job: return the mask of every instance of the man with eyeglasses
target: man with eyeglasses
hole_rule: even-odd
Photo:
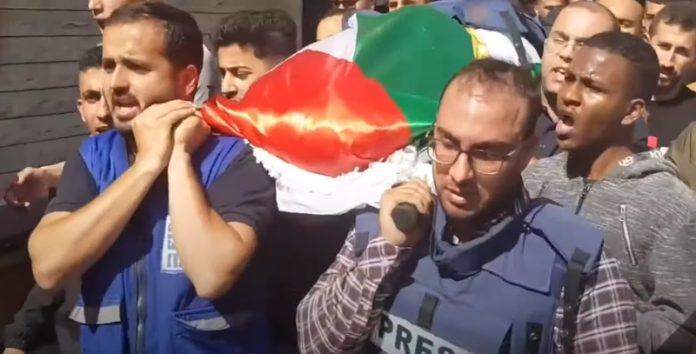
[[[630,288],[620,275],[615,261],[604,256],[602,234],[583,219],[548,201],[530,199],[523,187],[521,173],[534,154],[537,142],[533,134],[535,121],[541,107],[537,83],[526,70],[495,59],[483,59],[471,63],[452,79],[441,100],[428,150],[432,160],[436,197],[425,182],[413,181],[397,186],[383,194],[379,210],[367,210],[357,215],[355,225],[333,265],[320,278],[298,307],[297,316],[299,346],[303,353],[347,353],[356,351],[398,353],[636,353],[636,317]],[[394,224],[392,212],[406,203],[414,207],[422,214],[416,226],[402,231]]]

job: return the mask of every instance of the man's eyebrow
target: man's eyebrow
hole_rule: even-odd
[[[82,90],[81,94],[83,97],[100,96],[101,96],[101,91],[99,90],[91,89],[87,89],[83,91]]]
[[[440,127],[436,126],[435,127],[435,131],[439,133],[440,136],[441,134],[443,138],[450,140],[456,141],[459,140],[455,138],[453,134],[450,133],[446,130]]]
[[[554,34],[561,37],[565,39],[569,39],[569,35],[568,34],[564,32],[559,30],[556,30],[552,32]]]
[[[514,145],[504,141],[488,141],[486,142],[482,142],[474,144],[471,147],[472,150],[483,150],[494,151],[499,152],[503,150],[510,150],[514,148]]]

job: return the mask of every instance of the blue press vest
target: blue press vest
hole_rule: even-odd
[[[81,300],[70,317],[81,323],[81,344],[83,353],[185,354],[208,353],[269,353],[269,332],[262,294],[264,284],[255,270],[257,266],[253,261],[232,289],[220,299],[209,301],[197,297],[195,289],[181,267],[169,226],[166,175],[158,179],[112,247],[83,275]],[[123,136],[114,130],[88,139],[81,145],[80,152],[101,193],[130,167]],[[241,139],[211,136],[197,151],[193,158],[194,167],[199,174],[202,185],[206,190],[246,146]]]
[[[445,221],[444,212],[438,208],[434,222],[434,231],[430,243],[416,248],[412,257],[398,269],[404,274],[398,281],[395,295],[387,301],[384,312],[366,348],[366,352],[452,354],[459,353],[491,354],[506,353],[552,353],[555,313],[571,257],[575,260],[576,249],[585,252],[588,260],[577,274],[588,273],[599,261],[603,243],[601,233],[588,223],[558,206],[551,204],[541,204],[533,207],[522,216],[511,218],[493,227],[488,234],[476,240],[455,246],[443,240]],[[366,243],[365,239],[376,236],[378,227],[378,214],[374,212],[359,214],[356,220],[356,249],[359,254]]]

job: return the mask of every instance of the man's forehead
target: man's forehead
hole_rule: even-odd
[[[554,23],[552,27],[552,32],[561,32],[572,37],[579,36],[584,37],[588,37],[601,32],[605,29],[611,29],[613,26],[613,20],[610,15],[599,12],[591,11],[581,7],[569,7],[562,10]]]
[[[690,48],[696,47],[696,29],[688,31],[683,31],[679,26],[675,24],[674,25],[663,23],[665,22],[660,22],[656,24],[654,32],[653,37],[669,37],[670,40],[686,44]]]
[[[591,47],[582,47],[575,55],[570,65],[569,69],[573,74],[585,77],[588,77],[597,82],[618,83],[623,77],[627,75],[627,71],[631,63],[620,55],[612,53],[602,49]]]
[[[146,50],[160,51],[165,45],[165,29],[161,24],[154,20],[143,19],[130,22],[110,25],[104,29],[102,46],[103,50],[103,56],[107,56],[117,49],[119,52],[126,51],[148,51]]]
[[[437,119],[437,125],[442,127],[450,133],[454,133],[465,129],[472,124],[485,126],[492,121],[504,123],[499,129],[511,131],[507,133],[514,133],[525,108],[525,101],[510,89],[506,89],[500,85],[484,84],[468,81],[455,82],[448,88],[443,97]],[[505,132],[499,131],[503,135],[510,135]]]

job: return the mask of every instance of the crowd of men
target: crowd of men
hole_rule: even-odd
[[[258,163],[243,139],[214,135],[200,117],[197,107],[217,92],[229,100],[241,100],[254,82],[297,50],[297,26],[285,11],[237,11],[220,22],[209,50],[192,15],[156,0],[90,0],[88,6],[103,34],[102,43],[84,53],[79,63],[77,108],[90,136],[65,163],[24,169],[5,193],[5,201],[19,208],[31,208],[37,199],[51,199],[28,243],[36,285],[4,335],[6,353],[380,353],[696,353],[696,193],[695,141],[696,93],[688,86],[696,80],[696,2],[687,0],[515,0],[518,17],[528,29],[524,36],[542,55],[540,80],[527,69],[494,59],[477,59],[457,73],[445,88],[425,151],[433,166],[435,193],[422,181],[410,181],[393,187],[382,196],[379,210],[366,209],[335,216],[292,214],[277,211],[274,181]],[[334,8],[320,20],[316,36],[319,41],[345,29],[350,16],[361,11],[395,11],[406,5],[428,6],[429,0],[398,1],[334,0]],[[422,214],[415,228],[397,227],[391,213],[406,202]]]

